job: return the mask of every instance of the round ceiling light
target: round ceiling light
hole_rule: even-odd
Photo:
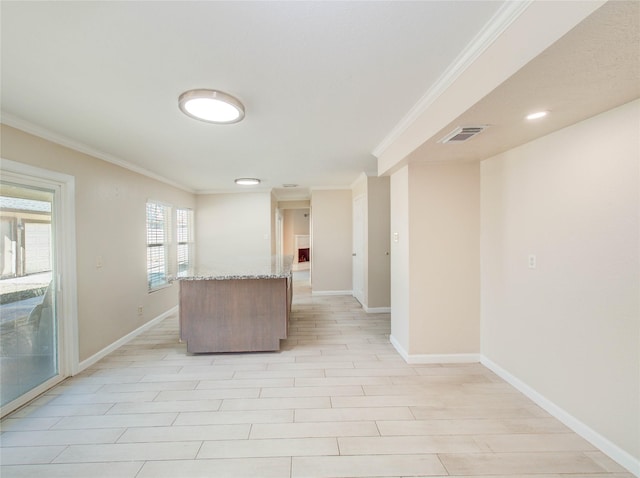
[[[179,107],[182,112],[195,119],[211,123],[226,124],[235,123],[241,121],[244,117],[244,107],[241,102],[232,96],[219,91],[206,89],[197,89],[184,92],[179,98]]]
[[[260,179],[254,178],[237,178],[239,179],[235,179],[235,183],[239,185],[246,186],[251,186],[260,184]]]

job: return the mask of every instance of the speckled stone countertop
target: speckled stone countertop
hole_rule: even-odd
[[[191,273],[176,277],[177,280],[224,280],[247,279],[270,279],[287,278],[291,276],[292,270],[293,256],[289,255],[287,256],[273,255],[275,256],[255,257],[245,257],[230,259],[227,261],[222,261],[201,268]]]

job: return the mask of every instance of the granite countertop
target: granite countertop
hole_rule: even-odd
[[[176,277],[177,280],[224,280],[247,279],[270,279],[287,278],[291,276],[292,270],[293,256],[290,255],[286,256],[274,255],[263,257],[241,257],[218,262],[201,267],[194,271],[181,276]]]

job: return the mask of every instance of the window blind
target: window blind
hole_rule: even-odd
[[[147,268],[148,287],[151,291],[168,283],[168,263],[167,259],[169,219],[169,206],[155,202],[147,202],[146,209],[147,260]]]
[[[187,275],[192,268],[193,232],[193,211],[190,209],[177,209],[176,213],[177,241],[177,275],[182,276]]]

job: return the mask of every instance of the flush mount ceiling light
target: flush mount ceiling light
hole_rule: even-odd
[[[235,179],[235,183],[239,185],[246,186],[258,185],[261,182],[260,179],[254,178],[237,178],[239,179]]]
[[[244,117],[244,107],[241,102],[232,96],[219,91],[206,89],[197,89],[187,91],[180,95],[179,100],[179,107],[182,112],[195,119],[211,123],[226,124],[235,123],[241,121]]]
[[[542,118],[548,115],[549,112],[547,111],[537,111],[539,112],[535,112],[528,115],[526,117],[527,120],[533,120]]]

